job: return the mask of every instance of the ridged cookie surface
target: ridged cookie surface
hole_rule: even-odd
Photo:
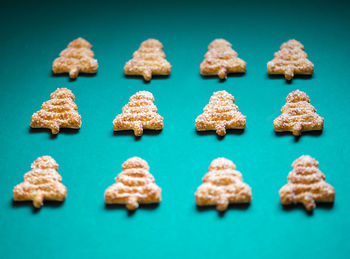
[[[145,91],[141,91],[131,96],[129,102],[123,107],[123,111],[121,114],[117,115],[113,122],[113,127],[114,131],[129,130],[133,130],[136,137],[137,136],[141,136],[143,133],[143,129],[160,130],[163,128],[163,117],[157,113],[157,108],[154,104],[154,98],[151,92]]]
[[[123,163],[122,168],[122,172],[115,178],[117,182],[107,188],[105,192],[105,202],[108,204],[126,204],[127,210],[134,210],[138,208],[140,204],[159,203],[161,200],[161,188],[155,184],[155,180],[153,176],[149,173],[149,167],[146,161],[138,157],[132,157]]]
[[[282,108],[281,111],[282,114],[274,120],[274,128],[276,132],[291,131],[293,135],[298,136],[304,131],[323,130],[323,123],[324,119],[316,113],[316,109],[310,104],[310,99],[308,95],[301,91],[297,90],[290,93],[286,98],[287,102]]]
[[[195,124],[198,131],[215,130],[218,135],[223,136],[226,134],[226,129],[244,129],[246,126],[246,117],[240,113],[238,107],[234,104],[235,100],[232,95],[225,91],[219,91],[214,93],[211,97],[209,102],[204,108],[202,114],[197,117]]]
[[[79,129],[81,126],[81,117],[77,110],[77,106],[74,101],[75,97],[73,93],[68,89],[66,88],[59,88],[51,94],[51,100],[47,101],[42,104],[42,109],[32,115],[31,120],[30,126],[33,128],[46,128],[51,129],[52,134],[58,134],[61,127],[62,128],[68,128]]]
[[[42,156],[35,160],[32,165],[32,170],[24,175],[24,181],[16,186],[13,191],[13,201],[23,201],[32,200],[34,207],[39,208],[43,205],[43,201],[46,200],[64,201],[66,197],[67,193],[67,189],[61,182],[62,178],[58,172],[58,165],[52,157],[48,156]]]
[[[77,77],[80,72],[85,73],[96,73],[98,69],[98,63],[96,59],[94,59],[94,54],[91,49],[92,45],[83,38],[79,38],[69,43],[67,48],[60,53],[60,57],[56,58],[53,63],[52,67],[53,73],[57,74],[62,73],[69,73],[69,77],[73,79],[77,78]]]
[[[233,50],[231,44],[227,41],[223,39],[216,39],[208,46],[208,51],[205,55],[205,59],[203,61],[200,65],[200,73],[205,76],[218,75],[220,79],[225,79],[229,73],[238,73],[236,72],[242,73],[246,71],[246,62],[239,58],[237,53]]]
[[[270,74],[283,74],[287,80],[291,80],[295,74],[307,75],[311,75],[313,73],[314,67],[312,62],[308,60],[308,56],[304,51],[304,46],[299,42],[295,40],[290,40],[285,43],[281,45],[280,51],[276,52],[274,55],[274,59],[267,63],[267,72]]]
[[[298,203],[302,203],[308,211],[313,210],[316,206],[316,202],[333,202],[335,198],[335,191],[332,186],[325,182],[325,175],[319,170],[319,166],[318,161],[307,155],[303,155],[294,161],[292,165],[293,169],[288,176],[288,183],[280,189],[279,193],[280,195],[281,203],[285,205]]]
[[[243,179],[241,173],[234,169],[237,169],[233,162],[225,158],[218,158],[213,160],[209,167],[209,171],[203,178],[203,184],[199,187],[195,193],[195,197],[197,205],[200,206],[217,205],[217,210],[222,211],[226,210],[230,203],[247,203],[251,201],[252,197],[251,192],[251,188],[247,184],[243,183]]]
[[[129,60],[124,67],[124,71],[126,75],[138,75],[143,76],[146,81],[150,81],[152,79],[152,75],[169,75],[171,71],[171,66],[169,62],[165,59],[166,57],[164,52],[162,43],[155,39],[148,39],[141,44],[139,49],[133,53],[133,59]]]

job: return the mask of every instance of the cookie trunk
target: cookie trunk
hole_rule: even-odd
[[[220,198],[217,203],[217,210],[219,211],[223,211],[227,210],[229,203],[227,199],[225,198]]]
[[[128,210],[136,210],[139,206],[138,201],[137,203],[137,198],[134,196],[130,196],[128,199],[127,204],[126,206]]]
[[[36,208],[41,208],[43,204],[44,198],[44,197],[43,193],[39,191],[38,193],[37,191],[37,195],[36,193],[33,199],[33,206]]]
[[[151,69],[147,69],[143,71],[143,76],[146,81],[150,81],[152,78],[152,73]]]
[[[292,132],[294,136],[300,136],[302,131],[302,129],[303,127],[301,123],[298,123],[294,125],[292,129]]]
[[[134,128],[133,128],[135,136],[142,136],[143,134],[143,126],[141,122],[137,122],[136,124],[135,122]]]
[[[220,70],[218,71],[218,75],[220,79],[226,79],[227,77],[227,69],[224,67],[220,68]]]
[[[227,134],[226,133],[225,123],[218,123],[216,126],[216,132],[219,136],[223,136]]]
[[[288,80],[292,80],[292,79],[294,76],[294,68],[292,67],[287,67],[287,69],[286,69],[284,74],[287,81]]]
[[[76,79],[79,73],[79,69],[76,65],[75,67],[72,67],[69,72],[69,77],[72,79]]]

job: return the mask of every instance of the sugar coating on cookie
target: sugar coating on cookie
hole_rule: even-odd
[[[136,210],[139,206],[139,204],[143,204],[158,203],[161,201],[161,188],[155,184],[155,180],[153,176],[149,173],[149,168],[148,163],[144,160],[138,157],[132,157],[123,163],[122,168],[122,172],[115,178],[117,182],[107,188],[105,192],[105,202],[108,204],[126,204],[127,210]]]
[[[235,100],[232,95],[225,91],[220,91],[213,93],[208,104],[203,109],[204,113],[203,113],[197,117],[195,122],[196,128],[199,131],[215,130],[218,135],[223,136],[226,134],[226,129],[244,129],[246,126],[246,117],[240,113],[237,105],[234,104]]]
[[[133,130],[136,137],[137,136],[143,136],[143,129],[160,130],[163,128],[163,117],[157,113],[157,108],[154,104],[154,99],[153,94],[147,91],[140,91],[135,94],[131,96],[128,103],[122,109],[123,112],[121,114],[117,115],[113,122],[113,127],[114,131],[129,130]]]
[[[51,100],[46,101],[42,105],[42,109],[32,115],[31,120],[30,126],[33,128],[47,128],[51,130],[52,134],[58,134],[61,127],[62,128],[68,128],[79,129],[81,126],[81,117],[77,110],[77,106],[74,101],[75,97],[73,93],[68,89],[66,88],[59,88],[51,94]]]
[[[82,38],[79,38],[71,42],[70,42],[66,49],[65,49],[60,53],[60,57],[56,58],[53,63],[52,68],[53,73],[57,74],[64,73],[69,73],[69,77],[72,79],[76,79],[79,73],[90,73],[95,74],[98,70],[98,63],[96,59],[94,59],[94,54],[92,50],[91,51],[92,46],[89,42]]]
[[[291,80],[295,74],[307,75],[311,75],[313,73],[314,67],[312,62],[308,60],[308,56],[304,51],[304,46],[299,42],[293,39],[286,42],[282,44],[280,50],[274,54],[274,59],[267,63],[267,72],[270,74],[283,74],[287,80]]]
[[[164,58],[166,58],[165,54],[163,50],[163,46],[161,42],[155,39],[148,39],[141,44],[138,50],[133,53],[133,58],[126,63],[124,67],[124,71],[126,75],[138,75],[143,76],[146,81],[150,81],[152,79],[152,75],[169,75],[171,71],[171,66],[169,62]]]
[[[61,183],[62,179],[61,175],[57,172],[58,168],[58,164],[56,162],[52,157],[48,156],[42,156],[35,160],[32,164],[32,170],[24,175],[24,182],[21,183],[14,187],[13,194],[13,201],[25,201],[32,200],[34,207],[38,208],[42,207],[44,199],[45,200],[64,201],[67,194],[67,190],[65,186]]]
[[[208,47],[208,51],[205,55],[205,59],[203,61],[200,65],[200,73],[205,76],[218,75],[220,79],[227,79],[227,74],[232,73],[242,73],[246,71],[246,62],[239,58],[237,53],[233,50],[231,44],[227,41],[223,39],[215,39]]]
[[[281,112],[282,114],[273,121],[275,131],[278,132],[289,131],[293,133],[293,135],[297,136],[301,135],[301,133],[306,131],[321,130],[323,129],[323,125],[324,119],[316,113],[316,109],[310,103],[310,99],[308,95],[301,91],[297,90],[292,92],[288,95],[286,99],[287,103],[282,107]]]
[[[218,211],[225,211],[230,203],[248,203],[252,200],[251,189],[246,183],[243,182],[242,174],[239,171],[235,170],[236,168],[235,164],[231,161],[225,158],[218,158],[213,160],[209,167],[209,172],[202,178],[203,184],[199,186],[199,187],[195,193],[196,202],[198,206],[203,206],[216,205]]]
[[[279,192],[281,201],[281,203],[285,205],[292,204],[301,203],[305,206],[306,210],[311,211],[316,207],[316,202],[333,202],[335,198],[335,190],[332,186],[325,182],[325,175],[318,169],[319,165],[318,161],[307,155],[303,155],[294,161],[292,165],[293,169],[288,176],[288,183],[281,188]]]

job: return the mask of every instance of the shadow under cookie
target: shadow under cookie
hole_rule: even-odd
[[[105,210],[123,210],[127,211],[128,216],[131,216],[135,214],[137,210],[153,210],[159,207],[159,203],[152,203],[150,204],[139,204],[139,207],[135,210],[129,210],[127,209],[125,204],[105,204],[104,207]]]
[[[227,74],[227,77],[223,79],[221,79],[217,76],[219,75],[205,75],[199,74],[201,78],[206,80],[215,79],[221,81],[219,82],[224,82],[227,80],[225,79],[237,77],[242,77],[248,73],[244,72],[238,72],[236,73],[231,73]]]
[[[153,80],[166,79],[170,78],[171,75],[170,74],[168,75],[152,75],[152,79],[148,81],[144,79],[145,78],[141,75],[129,75],[123,74],[124,78],[133,79],[144,80],[142,81],[146,84],[148,84]]]
[[[227,210],[223,211],[218,211],[220,217],[224,216],[227,211],[230,210],[238,210],[243,211],[247,210],[250,206],[250,203],[230,203],[227,208]],[[213,211],[217,210],[216,205],[204,206],[198,206],[196,203],[196,210],[199,212]]]
[[[290,80],[285,79],[285,76],[282,74],[268,74],[267,72],[267,78],[272,79],[279,79],[279,80],[283,79],[285,80],[287,84],[291,84],[294,79],[309,79],[313,78],[313,74],[309,75],[295,74],[293,78]]]
[[[294,137],[294,141],[297,142],[301,139],[301,137],[305,136],[309,136],[318,137],[322,135],[323,131],[323,130],[306,131],[301,133],[301,135],[297,136],[295,136],[289,131],[281,132],[277,132],[273,130],[273,134],[276,136],[294,136]]]
[[[80,129],[64,128],[60,128],[60,130],[58,134],[52,134],[50,129],[44,128],[33,128],[29,127],[29,133],[31,134],[44,133],[48,133],[50,134],[50,138],[53,139],[58,138],[56,137],[60,134],[64,134],[71,135],[76,134],[78,133]]]
[[[140,136],[135,136],[134,131],[132,130],[127,130],[113,131],[113,136],[132,136],[136,139],[134,140],[140,140],[142,137],[144,135],[152,136],[156,136],[160,134],[161,134],[162,130],[156,130],[144,129],[143,131],[143,135],[142,135]]]
[[[64,201],[60,201],[44,200],[44,203],[42,207],[41,208],[37,208],[33,206],[33,201],[27,200],[29,201],[15,201],[12,199],[11,198],[10,205],[12,208],[29,207],[33,207],[32,208],[33,213],[37,213],[41,210],[46,208],[44,207],[57,208],[61,207],[64,203]]]
[[[95,73],[87,73],[79,72],[79,74],[77,78],[70,78],[69,75],[68,71],[67,73],[55,73],[51,71],[50,74],[50,75],[52,78],[59,77],[66,77],[70,80],[68,81],[74,81],[78,79],[78,77],[93,77],[97,76],[97,72]]]
[[[305,211],[305,213],[309,216],[310,216],[314,215],[314,211],[317,210],[330,210],[334,207],[334,203],[330,203],[316,202],[316,208],[310,211],[306,210],[303,204],[299,203],[296,204],[282,205],[281,204],[283,211],[289,212],[297,210],[301,211],[299,210]]]
[[[245,129],[226,129],[226,134],[223,136],[218,135],[215,130],[200,131],[196,130],[195,131],[197,135],[201,136],[212,135],[216,135],[219,140],[223,140],[224,139],[226,135],[242,135],[245,131]]]

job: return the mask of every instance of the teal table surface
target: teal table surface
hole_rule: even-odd
[[[40,1],[10,1],[1,3],[0,12],[1,31],[0,38],[1,53],[0,58],[0,128],[0,258],[239,258],[350,258],[350,198],[349,189],[350,115],[349,50],[350,3],[333,1],[298,1],[170,1]],[[218,157],[225,157],[232,160],[252,189],[253,200],[249,206],[231,206],[225,214],[219,214],[214,208],[197,209],[194,194],[211,161]],[[121,163],[133,156],[140,156],[148,162],[158,185],[162,188],[162,201],[159,206],[141,207],[132,215],[122,206],[105,206],[104,192],[121,170]],[[328,183],[335,187],[336,197],[333,206],[320,205],[309,215],[301,206],[281,207],[278,190],[286,183],[293,161],[304,153],[317,159]],[[48,202],[39,210],[34,210],[30,202],[12,203],[12,188],[22,181],[32,162],[41,155],[51,155],[59,164],[59,171],[68,190],[67,199],[61,204]],[[46,130],[29,130],[30,118],[57,87],[67,87],[73,91],[83,124],[79,131],[64,130],[55,137]],[[278,116],[288,94],[296,88],[306,92],[320,115],[326,119],[322,134],[310,133],[296,139],[290,134],[275,135],[272,121]],[[197,134],[194,123],[214,91],[225,90],[234,95],[240,111],[247,117],[247,126],[244,132],[230,132],[223,138],[218,138],[215,133]],[[132,133],[113,133],[112,122],[133,93],[142,90],[152,91],[160,115],[164,116],[164,129],[158,133],[147,132],[140,138],[135,138]],[[155,78],[149,84],[138,78],[124,78],[123,67],[141,42],[149,38],[159,39],[163,44],[167,59],[173,65],[169,78]],[[301,41],[316,70],[311,78],[296,78],[289,84],[282,78],[269,78],[265,66],[282,43],[293,38]],[[52,76],[51,71],[52,62],[70,41],[80,36],[93,43],[93,50],[99,63],[99,70],[96,76],[80,76],[73,82],[66,76]],[[231,76],[225,82],[215,78],[202,78],[199,73],[199,66],[210,42],[216,38],[224,38],[231,42],[239,57],[247,62],[247,72],[240,76]]]

